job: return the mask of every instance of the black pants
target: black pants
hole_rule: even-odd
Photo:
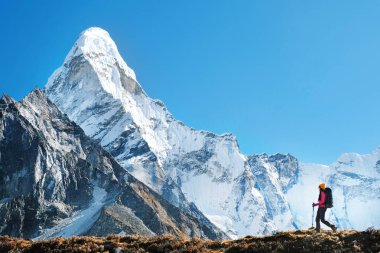
[[[331,228],[333,227],[333,225],[329,223],[329,222],[325,220],[325,213],[327,209],[328,208],[323,207],[319,207],[317,212],[316,221],[316,229],[319,230],[320,228],[320,220],[323,223],[327,226]]]

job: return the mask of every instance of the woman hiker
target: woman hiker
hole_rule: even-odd
[[[325,220],[325,213],[327,209],[332,207],[332,198],[331,189],[326,187],[324,183],[323,183],[319,185],[319,194],[318,201],[317,203],[313,203],[312,206],[318,206],[317,214],[316,219],[316,232],[320,233],[320,221],[330,228],[335,232],[337,228],[336,227],[336,226],[332,224]],[[328,195],[327,197],[325,196]]]

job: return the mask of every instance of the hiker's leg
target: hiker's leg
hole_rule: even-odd
[[[316,218],[316,230],[319,231],[320,229],[320,218],[321,220],[320,208],[318,208]]]
[[[320,216],[321,222],[325,224],[327,226],[331,228],[333,227],[333,225],[329,223],[329,222],[325,220],[325,215],[327,208],[321,208],[321,212]]]

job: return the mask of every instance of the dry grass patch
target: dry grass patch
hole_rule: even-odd
[[[360,232],[351,230],[335,232],[328,231],[318,234],[311,230],[297,230],[299,231],[282,232],[269,236],[249,236],[237,240],[215,241],[207,240],[203,240],[196,238],[178,238],[171,235],[148,237],[137,235],[128,235],[124,236],[114,235],[110,235],[105,237],[77,236],[68,239],[58,238],[42,241],[33,241],[5,236],[0,236],[0,252],[68,252],[76,252],[80,253],[85,252],[142,252],[163,252],[184,252],[188,253],[197,252],[225,252],[229,253],[252,252],[380,252],[380,231],[376,230],[364,231]]]

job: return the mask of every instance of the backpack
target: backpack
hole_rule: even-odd
[[[331,189],[327,187],[324,191],[325,195],[325,202],[324,204],[326,208],[332,208],[333,206],[333,200],[332,191]]]

